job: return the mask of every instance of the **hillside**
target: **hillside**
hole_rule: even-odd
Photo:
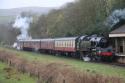
[[[21,7],[23,8],[19,8],[7,9],[0,9],[0,24],[7,23],[13,21],[17,15],[18,15],[22,12],[30,12],[36,15],[46,14],[51,10],[55,8],[47,7]]]
[[[22,12],[30,12],[38,14],[46,14],[52,9],[54,8],[48,7],[21,7],[23,8],[19,8],[7,9],[0,9],[0,16],[14,16],[20,14]]]

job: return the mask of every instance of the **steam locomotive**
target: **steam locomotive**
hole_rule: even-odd
[[[84,61],[97,60],[97,61],[104,60],[108,60],[113,58],[113,54],[112,47],[108,45],[108,42],[106,38],[102,36],[92,35],[93,36],[83,35],[85,36],[73,37],[56,38],[40,39],[36,39],[22,40],[18,40],[17,42],[17,46],[16,46],[18,50],[32,50],[41,52],[48,53],[55,55],[62,55],[74,57],[77,57],[84,60]]]

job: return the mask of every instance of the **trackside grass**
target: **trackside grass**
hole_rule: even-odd
[[[29,60],[34,61],[39,61],[43,63],[53,63],[53,62],[57,63],[61,63],[69,65],[73,68],[77,68],[75,69],[82,71],[86,71],[92,73],[102,74],[108,76],[106,75],[111,76],[121,77],[125,79],[125,68],[113,66],[102,64],[93,63],[87,62],[83,62],[83,61],[70,58],[67,57],[55,56],[43,54],[40,54],[31,52],[17,51],[12,49],[4,48],[0,48],[0,50],[5,50],[9,52],[15,53],[18,55],[16,56],[22,57]]]
[[[22,74],[16,70],[3,63],[0,62],[0,83],[36,83],[36,82],[35,78],[32,78],[30,77],[26,74]]]

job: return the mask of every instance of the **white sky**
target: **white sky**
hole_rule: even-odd
[[[0,0],[0,9],[6,9],[11,8],[24,7],[33,6],[46,7],[59,7],[67,3],[67,2],[71,2],[76,0]]]

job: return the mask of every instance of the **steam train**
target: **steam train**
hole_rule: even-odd
[[[32,50],[51,54],[56,55],[63,55],[67,56],[76,57],[84,60],[85,61],[96,60],[98,61],[103,60],[107,60],[112,59],[114,55],[113,54],[112,47],[108,45],[108,41],[105,37],[101,36],[93,35],[92,36],[84,35],[85,36],[73,37],[57,38],[40,39],[36,39],[22,40],[18,40],[17,43],[17,49],[20,50]]]

